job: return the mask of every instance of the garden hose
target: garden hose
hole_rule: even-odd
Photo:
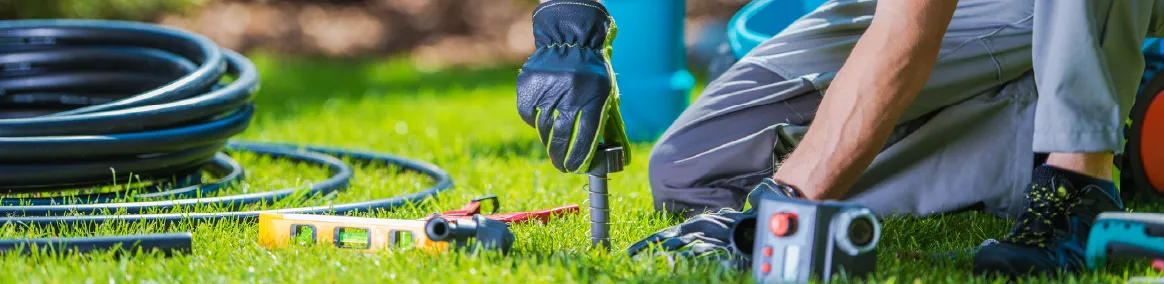
[[[158,251],[168,256],[179,253],[188,253],[192,251],[192,234],[187,232],[177,233],[149,234],[141,235],[98,237],[48,238],[0,240],[0,251],[9,251],[24,254],[31,254],[43,251],[66,253],[84,253],[97,250],[114,250],[118,252]]]
[[[246,130],[254,113],[252,98],[260,80],[253,64],[240,54],[221,48],[202,36],[153,24],[100,20],[0,20],[0,193],[18,194],[22,197],[0,199],[0,224],[56,225],[92,228],[108,222],[158,222],[166,224],[223,220],[256,221],[260,212],[323,214],[344,214],[391,209],[420,202],[454,186],[447,172],[430,163],[379,153],[322,147],[230,141],[230,138]],[[422,174],[432,179],[435,184],[418,192],[378,200],[322,206],[255,211],[236,211],[249,205],[268,204],[290,198],[325,196],[348,187],[355,170],[340,158],[357,163],[394,166],[400,170]],[[244,169],[222,150],[227,149],[325,167],[332,176],[304,187],[233,195],[213,194],[244,179]],[[131,195],[135,202],[118,202],[130,193],[121,191],[53,197],[25,197],[33,194],[127,182],[145,182],[152,185],[142,193]],[[230,212],[202,213],[158,213],[204,205]],[[202,183],[204,171],[218,177],[214,182]]]

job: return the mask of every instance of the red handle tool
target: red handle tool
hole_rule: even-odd
[[[536,211],[522,212],[496,213],[500,210],[500,204],[498,198],[494,195],[491,195],[474,199],[461,208],[456,210],[447,211],[439,214],[442,218],[452,221],[456,220],[469,219],[474,215],[481,214],[482,203],[491,201],[494,211],[484,217],[505,223],[518,223],[530,220],[538,220],[544,223],[548,222],[551,217],[555,215],[561,215],[579,212],[579,206],[575,204],[570,204],[558,207]],[[433,218],[431,216],[425,219]]]

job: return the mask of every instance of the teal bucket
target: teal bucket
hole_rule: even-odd
[[[619,28],[618,34],[613,44],[614,50],[612,62],[621,96],[621,111],[629,137],[633,142],[653,142],[673,123],[688,105],[691,90],[696,81],[687,69],[684,35],[685,0],[609,0],[604,3]],[[749,4],[733,18],[732,23],[740,26],[728,26],[729,41],[737,58],[805,14],[813,10],[826,0],[756,0]]]
[[[618,26],[618,33],[613,45],[612,66],[617,78],[618,87],[621,94],[621,111],[629,138],[636,142],[651,142],[658,138],[678,117],[687,106],[690,93],[695,81],[687,69],[684,34],[685,0],[610,0],[603,2]]]
[[[737,58],[741,58],[761,43],[774,36],[805,15],[813,11],[828,0],[754,0],[742,8],[729,22],[727,34],[729,43],[733,53]]]

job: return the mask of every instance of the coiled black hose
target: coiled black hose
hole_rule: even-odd
[[[347,213],[388,209],[421,201],[453,186],[447,172],[429,163],[378,153],[316,147],[227,141],[247,128],[255,109],[251,101],[260,81],[254,66],[244,56],[219,47],[206,38],[188,32],[144,23],[95,20],[21,20],[0,22],[0,192],[23,194],[141,180],[152,181],[155,188],[134,198],[154,201],[112,202],[123,195],[117,192],[42,198],[0,199],[0,223],[46,224],[99,224],[109,221],[137,222],[152,221],[169,223],[229,219],[254,220],[260,211],[205,213],[143,214],[205,204],[235,210],[251,204],[275,202],[285,198],[325,195],[347,187],[354,171],[337,156],[361,163],[392,165],[431,177],[436,184],[420,192],[384,199],[338,205],[271,210],[284,213]],[[327,167],[332,177],[312,184],[305,194],[294,188],[255,193],[203,198],[244,178],[242,167],[222,151],[223,147]],[[215,183],[201,184],[203,170],[221,177]],[[99,215],[122,211],[123,215]]]

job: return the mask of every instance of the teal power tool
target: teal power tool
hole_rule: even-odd
[[[1110,257],[1133,257],[1164,258],[1164,214],[1152,213],[1133,213],[1121,212],[1119,213],[1101,213],[1098,217],[1090,232],[1085,255],[1088,269],[1095,269],[1104,263]]]

